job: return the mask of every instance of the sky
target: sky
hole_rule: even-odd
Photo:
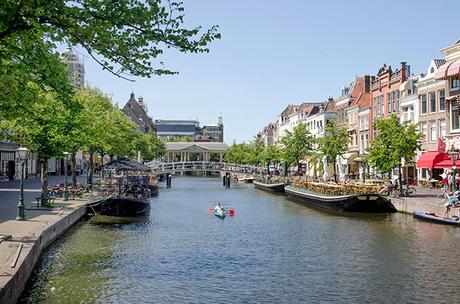
[[[440,50],[460,39],[460,27],[458,23],[459,0],[418,1],[414,0],[359,1],[325,0],[320,1],[292,0],[278,1],[264,0],[184,0],[186,26],[201,25],[205,28],[218,24],[222,39],[211,42],[209,54],[184,54],[173,50],[157,60],[165,62],[165,68],[178,71],[179,75],[148,78],[135,78],[136,82],[128,82],[110,74],[89,58],[83,56],[86,70],[85,78],[92,85],[111,95],[115,103],[122,107],[128,100],[131,92],[143,97],[148,107],[149,115],[155,119],[198,119],[202,125],[217,122],[218,116],[222,115],[224,123],[224,140],[228,143],[251,140],[265,125],[276,120],[277,115],[289,104],[318,101],[340,95],[341,88],[360,75],[374,75],[384,63],[396,68],[402,60],[411,65],[411,72],[416,74],[425,72],[432,58],[444,58]]]

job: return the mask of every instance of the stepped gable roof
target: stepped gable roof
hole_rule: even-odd
[[[442,65],[446,63],[446,60],[444,59],[434,59],[434,62],[436,66],[436,68],[438,68]]]
[[[389,72],[391,73],[392,71],[391,66],[387,66],[385,63],[379,70],[377,74],[377,76],[380,76],[385,73]]]
[[[131,92],[130,98],[122,110],[132,121],[138,125],[139,130],[145,133],[151,130],[156,130],[155,126],[151,118],[147,114],[144,108],[138,102],[135,98],[135,94]]]

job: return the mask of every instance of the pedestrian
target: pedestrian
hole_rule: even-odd
[[[441,175],[441,179],[442,189],[447,190],[448,188],[448,176],[445,170]]]
[[[455,186],[456,190],[459,190],[460,182],[460,174],[457,172],[455,176]]]

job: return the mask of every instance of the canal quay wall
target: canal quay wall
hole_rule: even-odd
[[[413,197],[391,198],[392,205],[394,205],[398,212],[412,214],[418,211],[433,212],[439,215],[444,214],[445,208],[443,204],[437,201],[435,197],[421,197],[415,196]]]
[[[66,231],[86,214],[86,207],[87,199],[78,199],[69,201],[56,200],[55,204],[61,208],[45,210],[26,210],[26,221],[21,221],[0,219],[0,235],[11,235],[11,238],[0,243],[0,303],[4,304],[15,303],[21,294],[44,248],[50,244],[58,237]]]

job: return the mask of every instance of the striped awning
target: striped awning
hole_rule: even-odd
[[[454,61],[448,62],[439,67],[435,74],[435,79],[446,79],[453,76],[460,76],[460,60],[456,60]]]

